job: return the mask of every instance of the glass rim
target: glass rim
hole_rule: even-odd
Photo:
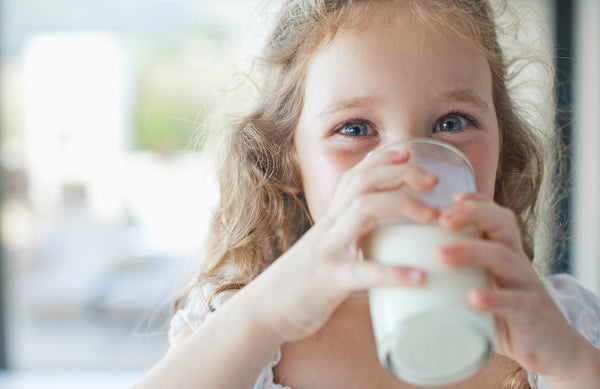
[[[415,138],[409,138],[401,140],[385,146],[381,148],[376,150],[376,152],[380,152],[395,146],[395,145],[410,144],[412,143],[417,144],[430,144],[442,147],[452,151],[460,157],[466,164],[474,178],[475,174],[474,170],[469,160],[463,152],[456,147],[448,143],[435,139],[425,138],[421,138],[417,137]]]

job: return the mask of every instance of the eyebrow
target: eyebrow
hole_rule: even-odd
[[[433,98],[436,100],[455,101],[469,103],[483,110],[488,111],[490,108],[486,101],[479,97],[475,92],[470,89],[457,89],[442,93],[437,97]],[[317,115],[317,118],[324,118],[340,111],[354,109],[377,103],[378,100],[370,97],[360,97],[343,100],[326,108]]]
[[[479,97],[475,92],[470,89],[457,89],[441,94],[441,99],[448,101],[456,101],[468,103],[472,104],[477,107],[483,110],[489,110],[490,108],[486,101]]]
[[[339,111],[354,109],[374,104],[378,100],[368,97],[359,97],[357,98],[352,98],[341,101],[333,105],[328,107],[322,111],[317,115],[317,118],[323,118],[331,115]]]

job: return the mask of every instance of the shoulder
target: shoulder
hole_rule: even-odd
[[[234,291],[229,291],[218,293],[211,301],[211,296],[216,292],[216,285],[209,283],[202,286],[198,286],[192,289],[187,296],[184,301],[181,308],[176,311],[171,319],[168,336],[171,344],[175,343],[177,339],[179,339],[181,334],[187,334],[196,329],[203,323],[236,292]]]
[[[579,332],[591,343],[600,349],[600,297],[585,288],[572,276],[568,274],[555,274],[541,278],[548,292],[571,326]],[[547,389],[548,387],[543,380],[543,377],[538,377],[532,373],[528,373],[529,384],[540,389]]]
[[[216,310],[228,301],[237,292],[234,290],[218,293],[211,301],[211,297],[215,294],[217,286],[213,284],[205,284],[205,286],[194,288],[187,296],[181,308],[176,311],[171,320],[169,331],[169,341],[172,347],[181,342],[196,329],[212,316]],[[272,361],[262,370],[252,389],[292,389],[279,384],[274,383],[273,367],[278,363],[281,357],[281,350],[278,350]]]
[[[573,276],[566,274],[555,274],[542,279],[548,292],[551,296],[570,324],[582,334],[589,341],[600,348],[600,297],[583,287]]]

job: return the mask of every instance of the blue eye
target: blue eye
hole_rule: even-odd
[[[434,132],[451,132],[458,131],[462,129],[469,124],[469,120],[462,116],[450,114],[441,118],[438,122],[435,127]]]
[[[358,122],[353,122],[345,123],[337,130],[340,134],[351,137],[355,137],[370,136],[375,134],[375,130],[373,129],[371,125],[366,122],[360,121],[356,121]]]

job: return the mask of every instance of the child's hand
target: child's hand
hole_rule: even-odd
[[[465,240],[455,244],[438,248],[438,254],[441,260],[452,266],[472,265],[487,269],[490,275],[490,289],[472,290],[468,297],[470,304],[478,309],[495,314],[498,342],[497,351],[519,362],[526,370],[544,375],[547,383],[553,378],[562,383],[572,382],[571,377],[581,371],[582,356],[589,356],[590,344],[570,326],[548,293],[535,272],[523,250],[517,218],[513,212],[477,194],[462,194],[455,196],[455,205],[442,213],[439,219],[441,225],[450,229],[458,229],[470,224],[482,231],[484,239]],[[582,366],[589,365],[589,358]]]
[[[436,185],[437,177],[407,163],[408,155],[392,151],[377,153],[368,157],[347,171],[342,178],[327,212],[299,241],[250,284],[246,288],[255,292],[256,299],[261,299],[260,316],[265,318],[265,324],[281,342],[301,339],[317,331],[327,320],[339,304],[353,292],[383,285],[417,285],[423,282],[425,276],[422,270],[385,265],[359,260],[357,247],[360,239],[374,228],[378,220],[383,218],[404,216],[419,222],[431,222],[439,215],[438,210],[397,189],[404,186],[416,190],[428,190]]]

